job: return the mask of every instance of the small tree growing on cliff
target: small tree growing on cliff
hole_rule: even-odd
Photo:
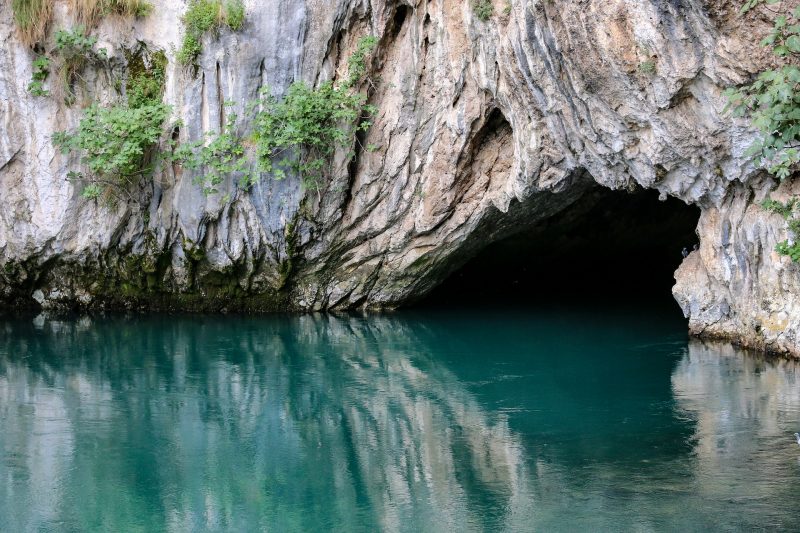
[[[778,16],[771,33],[761,42],[762,46],[770,47],[776,56],[782,59],[784,64],[778,68],[766,70],[758,75],[753,83],[737,89],[733,88],[726,91],[729,102],[729,107],[735,116],[749,116],[761,135],[748,151],[748,155],[755,157],[756,164],[765,166],[768,171],[782,180],[787,179],[795,172],[800,161],[800,68],[797,63],[800,58],[800,6],[787,14]],[[794,234],[792,239],[778,244],[777,252],[791,257],[796,261],[800,261],[800,243],[794,242],[797,237],[795,233],[800,227],[793,209],[797,203],[792,202],[777,210],[778,203],[768,200],[765,205],[770,211],[782,213],[789,223],[789,231]],[[749,0],[743,6],[742,13],[746,13],[760,4],[776,4],[779,0]]]

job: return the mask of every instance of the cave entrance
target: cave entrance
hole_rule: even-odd
[[[488,246],[451,275],[421,303],[425,306],[478,305],[495,304],[523,306],[593,304],[605,306],[649,304],[680,311],[671,294],[675,271],[681,263],[683,249],[690,250],[698,243],[696,229],[700,213],[699,209],[672,198],[660,202],[657,191],[627,192],[596,187],[559,214]]]

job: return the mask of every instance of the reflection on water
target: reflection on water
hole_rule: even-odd
[[[692,440],[697,497],[704,500],[707,514],[750,511],[757,516],[742,516],[740,521],[752,528],[797,530],[800,507],[800,449],[792,434],[800,429],[800,366],[797,361],[764,358],[753,354],[746,354],[727,344],[693,341],[673,375],[673,389],[682,413],[693,422],[695,430]]]
[[[601,320],[579,315],[498,315],[473,313],[366,317],[156,318],[8,321],[0,325],[0,531],[354,530],[457,531],[482,530],[691,530],[708,526],[790,528],[800,507],[800,450],[790,435],[800,427],[800,395],[796,363],[763,361],[719,345],[686,344],[677,322],[614,316]]]

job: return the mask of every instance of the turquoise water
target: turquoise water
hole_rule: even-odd
[[[702,531],[799,530],[800,517],[800,449],[791,434],[800,430],[800,368],[794,362],[765,360],[726,346],[687,341],[681,318],[655,311],[593,310],[420,311],[376,316],[174,317],[169,316],[66,319],[30,318],[0,322],[0,531]]]

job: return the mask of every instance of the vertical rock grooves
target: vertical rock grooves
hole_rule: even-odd
[[[175,64],[174,50],[179,41],[183,3],[156,0],[152,15],[124,27],[104,21],[95,32],[114,57],[142,42],[151,50],[163,50],[170,60],[165,98],[173,107],[173,139],[195,140],[225,124],[224,100],[231,100],[239,117],[264,85],[280,96],[293,81],[316,83],[346,76],[348,58],[362,35],[374,34],[380,43],[371,67],[370,103],[379,109],[372,127],[359,138],[358,146],[375,146],[352,157],[343,149],[321,194],[306,194],[295,177],[275,181],[265,174],[251,190],[238,189],[234,175],[213,196],[204,197],[188,172],[176,166],[158,174],[137,193],[136,202],[108,205],[84,200],[66,175],[76,162],[56,153],[49,140],[53,132],[76,126],[88,101],[113,102],[114,91],[89,87],[83,103],[70,107],[55,99],[34,97],[26,91],[35,54],[15,38],[10,5],[0,4],[0,184],[0,299],[48,307],[118,307],[269,310],[399,306],[423,296],[482,248],[523,229],[532,231],[557,215],[568,216],[578,200],[599,186],[614,190],[650,189],[700,208],[699,247],[678,270],[674,293],[695,333],[728,338],[775,351],[799,353],[800,277],[798,266],[771,252],[785,236],[784,221],[757,206],[775,185],[753,168],[743,154],[754,136],[747,124],[723,115],[722,89],[745,81],[770,61],[753,44],[770,30],[768,20],[757,11],[745,17],[731,13],[729,2],[694,0],[685,2],[604,0],[526,1],[494,2],[494,15],[486,22],[475,17],[470,2],[369,0],[247,2],[247,21],[241,31],[205,41],[196,76]],[[55,28],[73,25],[67,9],[55,9]],[[778,200],[800,192],[789,182],[773,193]]]

